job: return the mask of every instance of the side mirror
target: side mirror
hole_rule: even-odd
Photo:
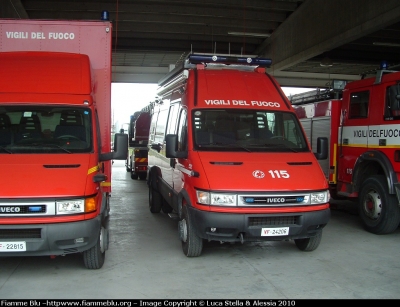
[[[326,137],[318,137],[317,140],[317,152],[315,153],[314,154],[317,159],[318,160],[322,160],[327,159],[328,155],[328,138]]]
[[[107,176],[104,174],[98,173],[100,174],[96,174],[93,178],[93,182],[97,183],[98,182],[102,182],[107,180]]]
[[[114,136],[114,151],[108,153],[104,153],[100,154],[100,161],[117,160],[126,160],[128,155],[128,135],[123,133],[116,133]]]
[[[169,158],[187,158],[188,154],[188,152],[186,151],[179,151],[177,150],[178,146],[178,136],[175,134],[167,134],[166,137],[166,157]]]

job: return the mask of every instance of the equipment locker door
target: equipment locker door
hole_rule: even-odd
[[[342,127],[339,131],[339,138],[341,141],[341,147],[339,148],[338,159],[338,180],[345,183],[351,183],[354,165],[358,157],[365,151],[368,146],[368,142],[370,115],[370,101],[371,93],[370,89],[358,89],[350,93],[349,94],[349,98],[343,104],[342,115],[343,113]]]

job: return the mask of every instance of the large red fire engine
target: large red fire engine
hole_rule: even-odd
[[[150,122],[151,118],[149,111],[144,110],[136,112],[130,117],[130,121],[128,131],[129,144],[128,151],[129,149],[128,156],[126,162],[126,170],[131,173],[131,178],[145,180],[147,176],[148,158],[148,151],[147,146],[149,135]]]
[[[376,76],[351,82],[344,86],[342,91],[329,90],[323,91],[316,91],[295,95],[291,99],[293,105],[312,146],[316,143],[318,137],[324,136],[329,138],[329,157],[325,160],[318,160],[328,180],[332,198],[342,198],[357,201],[359,215],[367,231],[377,234],[387,234],[396,230],[400,222],[400,182],[400,72],[384,70],[378,70]]]

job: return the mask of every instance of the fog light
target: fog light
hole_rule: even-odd
[[[216,228],[211,228],[211,230],[210,228],[211,232],[216,232]]]
[[[77,238],[73,241],[76,243],[84,243],[84,238]]]

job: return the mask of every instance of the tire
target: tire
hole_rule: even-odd
[[[138,174],[133,172],[131,172],[131,179],[137,180],[138,178]]]
[[[100,269],[103,265],[105,261],[105,250],[103,246],[106,244],[102,241],[104,240],[108,240],[108,233],[106,229],[102,227],[99,233],[99,236],[97,241],[95,245],[91,248],[90,249],[83,252],[83,256],[84,264],[87,269]]]
[[[108,218],[109,218],[111,206],[110,208],[110,198],[109,194],[107,194],[106,199],[105,217]]]
[[[129,166],[129,157],[126,161],[126,166],[125,164],[126,168],[126,171],[129,172],[131,171],[131,168]]]
[[[179,222],[179,230],[180,238],[182,242],[182,246],[183,252],[187,257],[196,257],[201,255],[203,246],[203,239],[198,236],[195,232],[192,220],[191,219],[187,207],[184,205],[182,209],[182,218]]]
[[[295,239],[294,241],[298,249],[302,251],[314,251],[320,244],[322,237],[322,231],[320,231],[317,235],[312,237],[301,239]]]
[[[388,234],[393,232],[398,228],[400,221],[400,209],[395,195],[388,194],[388,188],[385,176],[371,176],[364,181],[360,190],[358,212],[364,227],[368,231],[375,234]]]
[[[142,180],[146,180],[147,176],[147,173],[139,173],[139,179]]]
[[[156,190],[153,187],[152,189],[152,185],[150,182],[149,189],[149,208],[151,213],[159,213],[161,210],[163,201],[162,198],[161,194]]]

